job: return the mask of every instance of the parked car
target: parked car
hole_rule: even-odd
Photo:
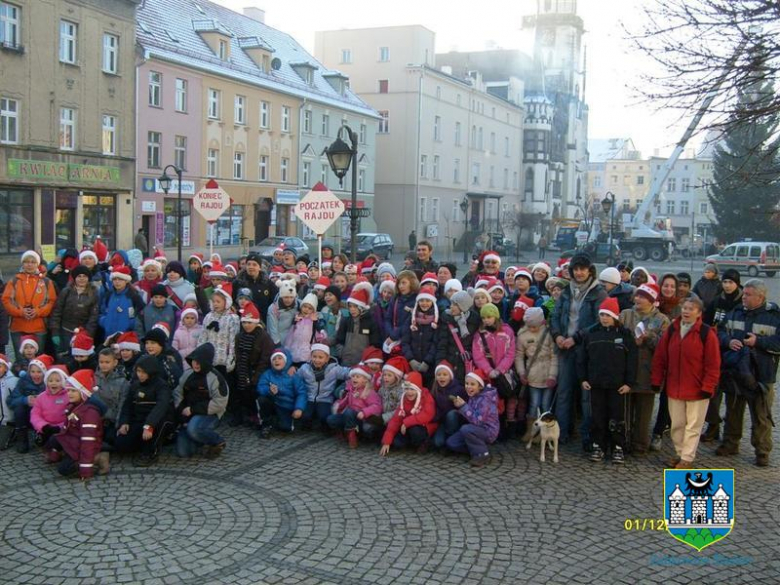
[[[275,249],[280,246],[286,249],[293,249],[297,257],[309,253],[309,248],[302,240],[296,237],[288,236],[275,236],[273,237],[268,237],[261,241],[253,252],[257,253],[263,258],[267,260],[271,260]]]
[[[588,254],[592,262],[605,262],[610,260],[609,242],[601,242],[597,243],[591,242],[579,248],[567,250],[561,253],[560,257],[566,259],[570,258],[576,253],[583,252]],[[621,257],[621,252],[619,246],[613,242],[612,249],[611,259],[613,263],[617,262]]]
[[[715,264],[721,271],[730,268],[746,273],[752,277],[756,277],[760,272],[764,272],[768,277],[773,277],[780,268],[780,245],[776,242],[763,242],[743,241],[727,245],[720,253],[712,255],[706,257],[705,262]]]
[[[364,260],[369,254],[373,254],[383,260],[389,260],[393,254],[394,244],[391,237],[385,233],[357,233],[357,260]],[[346,240],[342,246],[342,250],[349,255],[351,248],[351,240]]]

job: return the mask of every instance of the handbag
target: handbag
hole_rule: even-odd
[[[526,371],[529,372],[539,355],[544,342],[550,330],[546,328],[541,337],[534,353],[530,359],[526,367]],[[525,398],[528,393],[528,384],[522,384],[520,391],[520,398]]]
[[[454,339],[462,360],[464,364],[466,374],[473,372],[475,369],[471,358],[471,354],[465,350],[461,340],[453,325],[449,324],[448,323],[448,327]]]
[[[517,396],[518,379],[513,367],[511,369],[494,380],[494,384],[499,394],[502,398],[513,398]],[[485,351],[485,356],[491,366],[492,369],[497,369],[491,353],[490,354],[484,332],[479,331]]]

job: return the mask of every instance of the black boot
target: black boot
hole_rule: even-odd
[[[16,440],[17,444],[16,448],[17,452],[21,454],[28,453],[30,449],[29,434],[29,429],[26,427],[17,427],[17,438]]]
[[[506,421],[506,440],[509,441],[515,440],[517,436],[517,421]]]
[[[0,451],[8,449],[12,444],[15,432],[15,428],[11,425],[2,424],[4,425],[0,425]]]

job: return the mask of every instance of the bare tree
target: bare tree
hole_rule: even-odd
[[[682,119],[689,119],[709,93],[714,91],[716,96],[698,132],[713,130],[725,135],[734,127],[752,123],[780,111],[780,96],[775,92],[771,99],[758,100],[749,107],[740,106],[737,96],[749,94],[757,82],[776,83],[780,69],[780,3],[776,0],[650,0],[643,9],[644,17],[638,30],[625,29],[629,40],[637,51],[649,58],[651,64],[643,69],[639,84],[632,89],[660,109],[676,109]]]

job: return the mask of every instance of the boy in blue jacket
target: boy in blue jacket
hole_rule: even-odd
[[[340,366],[337,360],[330,355],[330,347],[323,343],[319,343],[311,345],[311,360],[300,368],[296,374],[304,383],[307,396],[307,404],[302,416],[304,426],[310,427],[315,418],[319,421],[320,427],[324,432],[330,430],[325,421],[330,414],[334,400],[340,396],[340,392],[337,393],[337,387],[349,379],[350,368]]]
[[[136,326],[136,320],[143,311],[144,305],[139,294],[130,285],[132,278],[129,267],[121,266],[111,271],[111,279],[112,287],[101,299],[99,323],[107,339],[116,333],[122,333],[135,330]]]
[[[307,406],[307,394],[305,385],[302,378],[289,373],[289,369],[292,365],[292,359],[288,350],[279,347],[271,356],[271,369],[265,371],[258,381],[257,390],[259,397],[258,407],[261,420],[260,434],[262,438],[268,438],[274,427],[287,432],[294,431],[294,420],[300,419]],[[275,426],[271,422],[273,418],[277,419]]]

